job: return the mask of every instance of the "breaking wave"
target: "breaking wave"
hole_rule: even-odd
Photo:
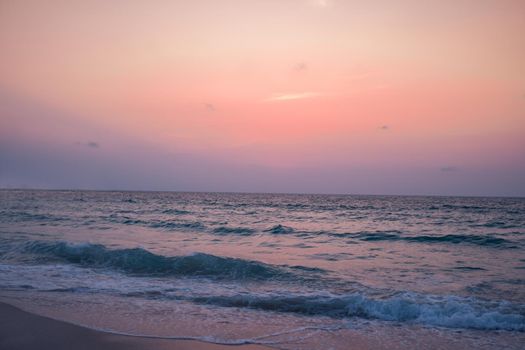
[[[24,255],[30,254],[36,258],[38,262],[64,262],[85,267],[102,268],[111,268],[127,273],[151,276],[155,275],[202,276],[219,279],[246,280],[265,280],[282,278],[293,275],[293,268],[288,268],[270,265],[260,262],[228,257],[223,257],[202,253],[196,253],[184,256],[168,256],[158,255],[141,248],[121,249],[112,250],[98,244],[72,244],[65,242],[55,242],[31,241],[14,248]],[[10,251],[1,255],[12,255],[14,249],[10,249]]]
[[[320,295],[306,296],[284,296],[280,295],[268,296],[239,295],[229,296],[196,297],[189,300],[197,303],[210,304],[226,307],[250,308],[276,312],[287,312],[315,316],[324,316],[338,318],[348,318],[352,317],[438,326],[449,328],[457,328],[491,330],[506,330],[521,331],[525,330],[525,306],[512,304],[508,302],[486,302],[471,298],[466,298],[455,296],[425,296],[414,293],[405,292],[383,299],[375,299],[360,293],[356,293],[346,296]]]

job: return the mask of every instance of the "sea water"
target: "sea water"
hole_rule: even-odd
[[[196,339],[227,344],[264,344],[280,349],[345,349],[353,347],[394,349],[419,348],[523,348],[525,343],[525,198],[495,198],[199,193],[2,190],[0,194],[0,299],[37,313],[94,328],[117,333],[172,338]]]

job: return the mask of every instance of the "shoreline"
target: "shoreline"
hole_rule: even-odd
[[[88,328],[57,320],[27,312],[4,302],[0,302],[0,348],[7,350],[34,350],[38,349],[45,350],[91,349],[104,350],[222,350],[269,350],[273,348],[260,345],[224,345],[195,340],[187,340],[152,338],[139,336],[121,335]]]

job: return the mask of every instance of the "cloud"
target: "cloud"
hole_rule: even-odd
[[[205,108],[209,111],[212,112],[216,111],[216,109],[214,105],[210,103],[204,103]]]
[[[445,166],[440,169],[443,172],[454,172],[459,170],[460,169],[455,166]]]
[[[387,125],[381,125],[383,126],[379,126],[378,129],[384,131],[388,130],[391,128]]]
[[[294,63],[293,70],[299,72],[300,72],[308,70],[308,65],[304,62],[299,62],[295,64]]]
[[[91,141],[87,141],[89,142],[76,142],[76,145],[83,146],[91,148],[99,148],[100,146],[101,145],[97,142]]]
[[[317,97],[322,95],[321,93],[313,92],[304,92],[300,93],[293,93],[275,94],[271,97],[266,100],[267,101],[274,102],[287,101],[292,100],[305,99]]]

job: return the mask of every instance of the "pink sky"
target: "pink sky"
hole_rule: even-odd
[[[525,195],[525,2],[520,0],[390,1],[296,0],[86,1],[0,1],[0,148],[0,187],[58,187],[190,190],[427,194]]]

